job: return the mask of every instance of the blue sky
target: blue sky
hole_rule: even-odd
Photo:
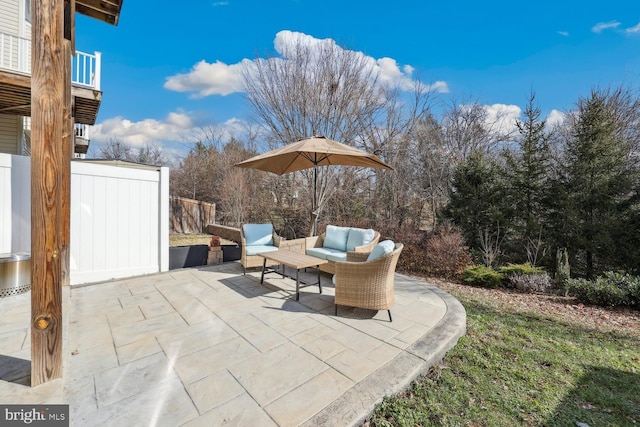
[[[360,52],[373,60],[383,75],[406,81],[419,77],[423,82],[433,84],[437,102],[476,100],[490,109],[507,109],[514,118],[523,108],[532,89],[544,116],[554,116],[573,107],[579,96],[587,96],[592,87],[625,84],[640,88],[640,0],[610,0],[606,2],[562,1],[515,2],[511,1],[475,2],[463,0],[457,2],[402,0],[387,2],[372,0],[368,2],[288,0],[261,1],[253,0],[191,0],[187,2],[124,0],[119,25],[115,27],[80,15],[76,19],[76,48],[85,52],[102,51],[102,81],[103,99],[91,143],[99,144],[115,137],[134,146],[151,143],[160,145],[170,154],[184,154],[191,131],[214,123],[234,134],[241,132],[242,123],[250,119],[238,79],[240,68],[256,58],[277,53],[277,46],[299,36],[311,41],[330,39],[343,48]]]

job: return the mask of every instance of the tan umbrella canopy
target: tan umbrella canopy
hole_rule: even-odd
[[[287,173],[313,168],[317,166],[340,165],[370,167],[393,170],[390,166],[374,155],[332,140],[322,136],[314,136],[314,137],[298,141],[238,163],[236,166],[258,169],[281,175]]]
[[[323,166],[336,165],[369,167],[393,170],[393,168],[374,155],[321,136],[315,136],[311,138],[301,140],[251,158],[235,165],[236,166],[256,169],[271,172],[279,175],[312,168],[314,169],[314,187],[312,211],[314,216],[313,235],[316,231],[317,213],[317,166]]]

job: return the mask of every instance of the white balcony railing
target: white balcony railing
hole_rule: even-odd
[[[74,84],[86,86],[96,90],[100,90],[101,74],[101,52],[95,52],[92,54],[76,51],[76,52],[72,60],[72,81]]]
[[[0,69],[4,69],[27,74],[31,74],[31,40],[27,38],[0,32]],[[77,51],[72,59],[72,84],[78,85],[97,90],[100,90],[101,68],[101,55],[99,51],[92,54]]]
[[[22,117],[22,124],[23,134],[21,140],[21,146],[22,146],[20,154],[25,155],[31,155],[31,117]],[[74,130],[75,142],[77,143],[79,139],[86,142],[87,148],[89,144],[90,137],[91,126],[82,124],[77,124],[77,122],[74,126]]]

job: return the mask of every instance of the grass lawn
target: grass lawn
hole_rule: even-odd
[[[634,426],[640,424],[640,330],[614,327],[594,328],[589,321],[548,314],[533,304],[522,303],[506,305],[495,301],[495,295],[506,291],[466,292],[464,285],[447,290],[460,300],[467,312],[467,333],[439,365],[413,383],[409,389],[397,396],[385,398],[365,425],[380,426],[511,426],[519,425],[546,426]],[[532,302],[537,296],[528,295]],[[637,322],[635,314],[630,315]]]
[[[204,233],[196,234],[187,234],[171,233],[169,236],[169,246],[172,247],[178,246],[197,245],[209,245],[212,235]],[[235,243],[224,239],[221,239],[221,244],[225,245],[229,244],[233,244]]]

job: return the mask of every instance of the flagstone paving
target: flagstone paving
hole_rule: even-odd
[[[388,321],[387,313],[341,307],[338,316],[334,316],[333,287],[329,276],[323,275],[322,295],[315,286],[302,289],[299,301],[295,301],[295,281],[269,276],[261,286],[258,270],[245,275],[237,262],[216,266],[176,270],[171,272],[63,289],[63,378],[30,388],[30,292],[0,299],[0,404],[70,404],[70,425],[89,426],[113,425],[142,426],[282,425],[359,425],[383,396],[399,391],[441,358],[466,331],[466,312],[455,298],[425,282],[396,273],[396,305],[392,308],[393,322]]]

